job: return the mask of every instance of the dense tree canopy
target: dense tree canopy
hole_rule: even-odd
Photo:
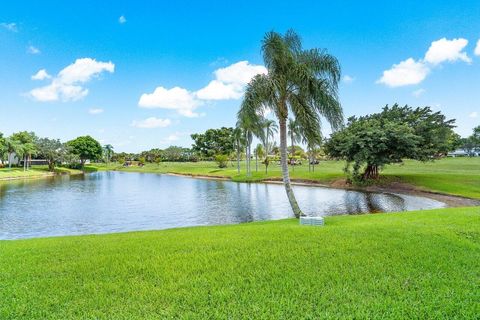
[[[459,144],[459,146],[465,150],[469,155],[476,155],[474,154],[480,152],[480,125],[473,129],[473,131],[472,135],[466,138],[460,139]]]
[[[326,152],[332,157],[347,160],[347,169],[353,163],[353,178],[358,179],[378,178],[379,170],[386,164],[399,163],[406,158],[423,161],[431,160],[443,155],[454,148],[454,135],[453,129],[455,120],[448,120],[439,112],[433,112],[429,107],[413,108],[407,106],[401,107],[396,104],[391,107],[384,107],[382,112],[361,117],[352,117],[348,119],[347,127],[331,135],[331,139],[326,143]],[[362,168],[366,169],[361,174],[360,172]]]
[[[101,159],[103,151],[102,147],[99,142],[90,136],[80,136],[75,139],[68,142],[67,143],[68,148],[71,153],[77,155],[80,159],[82,167],[86,160],[94,160]]]
[[[195,141],[192,147],[193,152],[197,152],[202,156],[210,158],[218,154],[228,155],[232,153],[235,149],[234,129],[232,128],[223,127],[219,129],[209,129],[204,133],[191,134],[191,138]]]

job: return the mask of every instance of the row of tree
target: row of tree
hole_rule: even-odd
[[[480,155],[480,125],[473,129],[473,134],[466,138],[462,138],[459,143],[459,148],[463,149],[469,156]]]
[[[67,142],[63,143],[58,139],[43,138],[39,137],[33,132],[22,131],[13,134],[5,138],[0,132],[0,160],[2,164],[8,163],[10,169],[13,164],[22,165],[24,170],[28,170],[31,165],[32,159],[42,159],[48,164],[49,170],[54,171],[56,165],[65,165],[83,167],[84,163],[88,160],[96,161],[101,160],[108,162],[113,154],[113,148],[110,144],[102,147],[99,142],[89,136],[82,136]]]
[[[167,161],[170,162],[195,162],[199,160],[198,155],[192,149],[178,146],[170,146],[164,149],[154,148],[147,151],[143,151],[139,153],[127,153],[125,152],[115,153],[112,158],[112,161],[122,163],[136,161],[140,163],[158,163]]]

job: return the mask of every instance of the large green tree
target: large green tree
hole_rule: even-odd
[[[222,127],[218,129],[209,129],[204,133],[200,133],[192,134],[191,137],[195,143],[192,146],[192,150],[207,158],[212,158],[218,154],[227,155],[231,154],[234,150],[234,143],[233,128]]]
[[[68,148],[71,153],[78,156],[80,160],[82,168],[84,165],[86,160],[96,160],[101,159],[103,150],[99,142],[90,136],[80,136],[75,139],[68,142],[67,143]]]
[[[382,112],[365,116],[349,118],[346,128],[333,134],[326,144],[326,151],[331,157],[347,160],[347,172],[353,164],[353,178],[358,181],[378,178],[381,169],[385,164],[400,163],[406,158],[422,161],[428,161],[442,156],[455,147],[452,138],[455,134],[452,129],[456,120],[448,120],[439,112],[433,112],[429,107],[413,108],[407,106],[401,107],[396,104],[391,107],[384,107]]]
[[[337,93],[338,84],[341,75],[339,63],[335,57],[320,49],[303,50],[300,37],[294,32],[290,30],[284,35],[274,32],[267,33],[262,42],[263,59],[268,73],[255,76],[247,87],[239,113],[239,118],[258,118],[258,114],[263,115],[267,109],[272,110],[278,119],[280,134],[280,149],[283,181],[290,204],[296,217],[300,217],[302,213],[291,187],[287,161],[287,130],[286,123],[290,113],[292,114],[304,133],[309,135],[313,132],[320,132],[321,116],[325,117],[334,130],[343,124],[343,116]]]
[[[2,164],[3,165],[4,158],[6,153],[7,153],[7,145],[6,140],[3,135],[4,134],[0,132],[0,161]]]
[[[55,165],[63,160],[66,152],[65,144],[61,143],[59,139],[40,138],[36,140],[36,144],[38,151],[37,156],[43,158],[47,161],[48,165],[50,171],[54,171]]]

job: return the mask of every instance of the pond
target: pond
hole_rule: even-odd
[[[119,232],[142,230],[163,229],[176,227],[226,224],[293,217],[283,185],[258,183],[237,183],[229,181],[199,179],[167,175],[114,172],[97,172],[79,176],[58,176],[45,179],[0,183],[0,239],[12,239],[53,236]],[[300,206],[306,214],[314,216],[321,215],[355,214],[370,212],[386,212],[425,209],[444,207],[443,203],[427,198],[395,194],[362,192],[318,187],[293,186]]]

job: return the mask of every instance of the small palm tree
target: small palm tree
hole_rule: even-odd
[[[264,115],[267,109],[272,110],[278,119],[280,131],[280,146],[283,181],[290,204],[294,213],[297,218],[303,214],[299,207],[291,186],[287,161],[287,120],[290,112],[292,113],[305,135],[311,135],[315,132],[320,132],[320,117],[323,116],[331,125],[334,130],[343,124],[343,116],[337,93],[338,83],[340,79],[340,67],[336,58],[319,49],[304,50],[299,36],[293,31],[288,31],[285,35],[274,32],[270,32],[265,35],[262,45],[263,57],[268,73],[255,76],[247,86],[238,116],[241,118],[258,119],[258,114]]]
[[[256,165],[256,172],[258,172],[258,158],[260,158],[264,157],[264,151],[263,144],[258,143],[254,150]]]
[[[265,164],[265,173],[268,173],[268,167],[269,161],[268,157],[270,150],[271,152],[269,139],[270,137],[273,141],[274,136],[278,131],[278,127],[275,121],[273,120],[268,119],[264,119],[262,123],[263,130],[263,134],[260,138],[262,142],[264,150],[265,158],[264,162]]]
[[[290,136],[291,142],[291,162],[293,171],[294,169],[294,163],[293,163],[295,155],[295,144],[300,142],[302,141],[301,130],[299,123],[295,120],[291,118],[289,118],[287,126],[288,133],[286,133]]]
[[[106,165],[108,168],[108,165],[113,154],[113,149],[114,149],[112,145],[110,144],[106,144],[103,148],[106,159]]]

